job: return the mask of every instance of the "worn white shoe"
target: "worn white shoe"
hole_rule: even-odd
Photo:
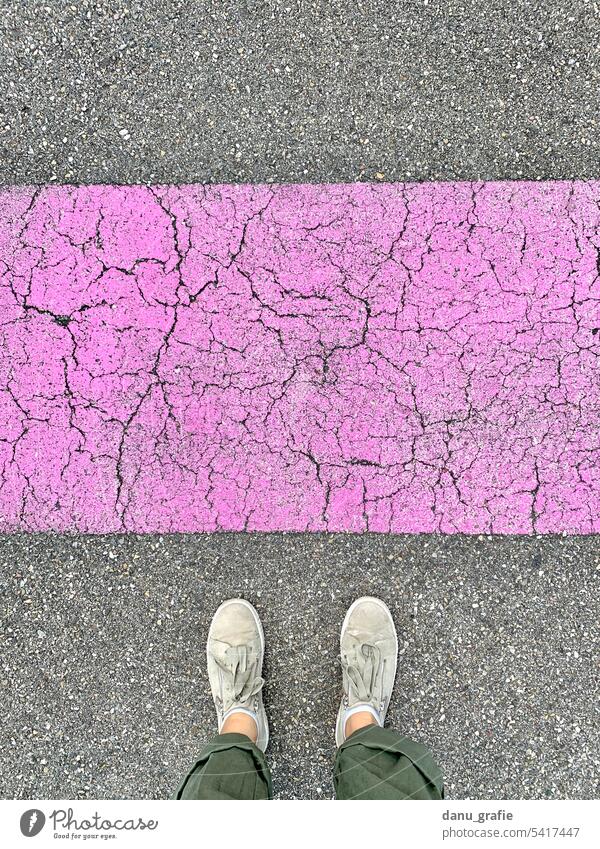
[[[268,722],[262,699],[262,690],[264,683],[262,672],[264,653],[264,634],[257,611],[250,603],[242,599],[231,599],[222,603],[214,614],[209,630],[207,644],[207,666],[209,680],[218,719],[218,729],[220,734],[224,722],[233,713],[240,712],[252,717],[257,724],[258,734],[256,745],[264,752],[267,748],[269,736]]]
[[[340,648],[343,682],[343,692],[336,724],[336,743],[339,747],[346,739],[345,728],[347,719],[353,714],[362,711],[372,713],[378,725],[383,726],[392,693],[396,672],[398,648],[397,634],[391,613],[384,602],[374,597],[363,597],[355,601],[348,610],[341,629]]]

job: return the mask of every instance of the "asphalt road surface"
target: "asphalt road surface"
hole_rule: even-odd
[[[215,728],[215,717],[205,675],[205,635],[214,609],[227,597],[242,595],[258,607],[266,632],[266,703],[273,735],[269,753],[276,795],[285,798],[326,798],[332,796],[333,729],[340,694],[339,629],[347,606],[360,594],[379,594],[391,607],[398,627],[400,646],[399,671],[388,723],[430,746],[444,771],[449,798],[586,798],[598,796],[598,642],[600,551],[595,537],[477,537],[449,536],[227,534],[183,536],[53,536],[25,534],[0,538],[3,722],[0,728],[0,794],[5,797],[167,798]]]
[[[598,5],[582,0],[447,3],[436,0],[266,0],[193,0],[82,0],[76,3],[0,0],[0,180],[6,184],[40,182],[216,182],[587,178],[598,177],[599,81]]]

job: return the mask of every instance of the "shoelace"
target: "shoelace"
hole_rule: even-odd
[[[220,657],[216,652],[213,656],[222,673],[221,678],[220,698],[218,700],[224,713],[236,704],[243,705],[259,693],[264,684],[264,679],[257,675],[258,663],[258,657],[252,657],[253,651],[246,645],[228,646]]]
[[[341,657],[342,668],[345,679],[345,689],[348,694],[348,703],[362,702],[375,704],[379,710],[383,710],[384,706],[383,693],[383,681],[385,665],[385,659],[382,660],[380,649],[376,646],[364,643],[357,646],[351,651]]]

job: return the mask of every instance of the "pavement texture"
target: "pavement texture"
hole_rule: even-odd
[[[94,187],[13,190],[0,194],[0,521],[0,529],[158,532],[237,530],[511,533],[600,531],[599,433],[600,427],[600,238],[600,182],[500,183],[336,186]]]
[[[266,698],[273,732],[269,756],[278,797],[326,798],[332,795],[333,729],[339,691],[338,632],[346,608],[358,594],[378,593],[391,605],[399,628],[402,654],[390,723],[430,746],[443,768],[451,798],[586,798],[599,796],[598,579],[600,549],[594,536],[486,536],[214,533],[185,536],[11,534],[0,538],[0,798],[120,798],[169,796],[215,726],[205,676],[204,643],[212,612],[226,596],[242,594],[259,607],[268,637]],[[79,2],[0,0],[0,183],[7,186],[58,183],[225,184],[598,179],[599,115],[598,5],[589,2],[386,2],[171,2]],[[36,345],[47,332],[49,358],[59,329],[66,340],[80,325],[56,311],[40,287],[40,310],[28,310],[28,328]],[[591,342],[592,313],[580,314],[576,297],[557,324],[558,346],[568,353],[567,328],[581,358]],[[131,304],[133,278],[112,273]],[[27,520],[46,515],[50,499],[41,497]],[[52,416],[59,422],[67,385],[61,384]],[[20,416],[2,408],[2,426],[11,427]],[[113,351],[114,327],[106,314],[107,344]],[[361,311],[355,304],[346,314],[350,327]],[[570,409],[574,398],[557,398],[557,408]],[[561,386],[575,387],[569,371],[562,372]],[[37,412],[19,395],[26,418]],[[528,478],[523,499],[535,499]],[[52,456],[52,440],[37,447]],[[174,242],[165,236],[166,263]]]
[[[6,184],[48,182],[316,182],[371,180],[598,178],[599,128],[599,7],[594,2],[555,0],[482,3],[477,0],[449,3],[436,0],[215,0],[205,3],[186,0],[82,0],[76,3],[29,0],[0,0],[0,180]]]
[[[400,636],[399,672],[388,723],[430,747],[444,771],[449,798],[586,798],[598,796],[600,722],[598,677],[600,552],[596,537],[477,537],[445,536],[223,534],[183,536],[64,536],[23,534],[0,537],[0,602],[2,607],[0,683],[3,694],[3,721],[0,727],[0,797],[79,798],[160,798],[169,796],[214,729],[215,717],[205,675],[205,641],[211,614],[225,597],[241,595],[256,605],[263,620],[267,641],[265,697],[272,730],[269,758],[277,797],[326,798],[332,795],[333,730],[340,692],[339,629],[347,606],[360,594],[378,594],[391,606]]]

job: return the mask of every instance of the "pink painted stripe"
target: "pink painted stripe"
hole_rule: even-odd
[[[57,187],[0,192],[0,529],[105,531],[328,530],[467,533],[600,532],[600,183],[521,183],[305,186]]]

